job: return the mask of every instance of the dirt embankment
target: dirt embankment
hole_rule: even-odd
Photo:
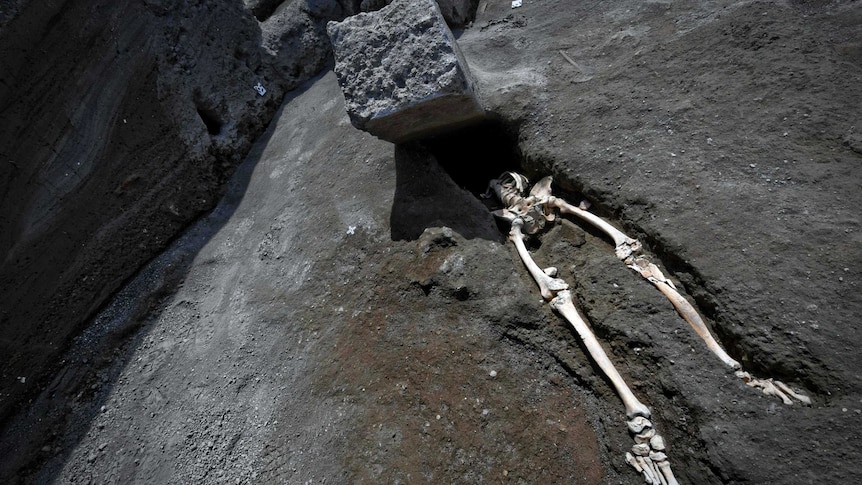
[[[22,396],[32,393],[42,381],[45,365],[53,362],[86,320],[144,263],[158,253],[192,221],[215,206],[231,173],[269,122],[284,94],[325,66],[329,47],[323,28],[328,19],[342,17],[353,10],[352,2],[326,2],[316,8],[300,2],[279,2],[257,19],[239,0],[214,2],[108,1],[97,2],[70,0],[55,2],[5,2],[0,27],[0,216],[0,353],[0,421]],[[267,90],[263,96],[254,89],[258,84]]]

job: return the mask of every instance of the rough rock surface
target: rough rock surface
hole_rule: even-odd
[[[396,0],[379,11],[358,14],[339,22],[330,22],[327,29],[331,38],[336,61],[335,70],[342,88],[351,122],[357,127],[385,140],[398,143],[454,129],[480,120],[485,114],[475,93],[469,69],[434,0]]]
[[[0,439],[0,483],[548,483],[644,483],[621,457],[630,445],[621,403],[566,325],[546,307],[515,253],[471,192],[481,192],[481,181],[517,167],[532,177],[555,175],[555,192],[575,201],[588,197],[596,211],[646,243],[649,252],[707,318],[723,345],[751,371],[801,387],[814,401],[813,406],[787,406],[746,386],[723,368],[660,293],[617,260],[608,241],[576,221],[562,221],[529,241],[538,264],[558,266],[607,351],[635,392],[650,408],[681,484],[862,483],[855,442],[862,422],[862,363],[854,342],[860,342],[861,206],[862,10],[858,2],[580,2],[541,0],[512,11],[508,2],[481,2],[475,23],[458,39],[496,123],[396,147],[351,127],[335,75],[330,72],[293,91],[236,173],[219,205],[130,281],[76,339],[29,405],[4,423]]]
[[[449,27],[453,29],[463,27],[471,23],[474,19],[479,0],[436,0],[441,12]],[[360,4],[360,11],[367,12],[378,10],[392,2],[392,0],[363,0]]]

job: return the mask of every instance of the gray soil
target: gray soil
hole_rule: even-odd
[[[19,296],[3,296],[0,483],[644,483],[622,458],[631,445],[622,404],[566,323],[547,306],[479,192],[503,170],[519,169],[533,180],[553,174],[555,193],[574,203],[589,199],[595,212],[644,243],[648,253],[706,318],[722,345],[753,374],[783,380],[813,398],[812,406],[788,406],[745,385],[711,353],[660,292],[616,259],[610,241],[577,220],[564,220],[531,239],[530,248],[541,266],[557,265],[609,355],[639,398],[650,407],[678,479],[685,484],[862,483],[857,437],[862,426],[862,326],[862,218],[862,3],[847,1],[716,2],[527,0],[517,10],[504,0],[481,1],[473,24],[455,31],[491,121],[434,139],[393,146],[352,127],[334,74],[328,69],[296,88],[288,82],[261,98],[238,76],[238,94],[221,94],[239,119],[272,119],[268,126],[217,140],[200,118],[196,142],[168,110],[186,98],[188,116],[207,115],[190,90],[138,99],[111,97],[144,123],[115,146],[117,160],[145,150],[141,177],[127,184],[111,166],[95,169],[63,199],[54,188],[27,212],[10,208],[28,192],[13,177],[51,178],[9,154],[13,135],[37,148],[43,132],[46,147],[57,147],[47,118],[3,126],[3,231],[3,283]],[[88,206],[128,237],[128,245],[102,245],[75,215]],[[147,182],[167,165],[177,167],[174,212]],[[153,197],[129,196],[142,215],[132,224],[109,214],[135,186]],[[99,292],[62,279],[63,273],[83,277],[81,267],[93,268]],[[281,64],[267,57],[258,72],[285,79]],[[131,71],[113,84],[151,82]],[[98,138],[104,127],[92,126],[75,144]],[[2,115],[27,110],[3,97]],[[193,157],[170,151],[205,145],[215,143]],[[144,228],[163,239],[134,245]],[[248,21],[264,38],[275,25]],[[26,254],[40,264],[18,262],[11,254]],[[71,233],[75,253],[59,233]],[[121,116],[108,129],[123,130]]]

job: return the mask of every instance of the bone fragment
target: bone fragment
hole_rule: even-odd
[[[640,466],[643,471],[644,477],[647,484],[654,485],[660,485],[660,482],[658,478],[655,473],[655,470],[650,466],[651,464],[647,458],[636,456],[635,459]]]
[[[650,439],[649,444],[650,448],[657,451],[662,451],[666,449],[666,447],[662,436],[657,434]]]
[[[509,237],[514,243],[523,262],[532,276],[539,286],[542,295],[545,300],[549,300],[553,299],[557,292],[568,288],[568,284],[563,280],[558,278],[554,278],[545,273],[534,261],[528,251],[523,241],[524,236],[521,230],[524,221],[520,218],[515,218],[512,223]]]
[[[651,429],[652,423],[646,417],[638,416],[631,419],[626,423],[630,431],[635,434],[639,433],[645,429]]]
[[[760,387],[764,395],[780,397],[785,405],[792,405],[793,401],[776,387],[773,382],[766,380],[755,379],[747,383],[749,386],[756,387]]]
[[[650,455],[651,449],[649,443],[637,443],[631,447],[631,451],[634,455],[639,456],[646,457]]]
[[[739,370],[735,374],[746,383],[749,387],[758,388],[766,395],[779,397],[785,404],[789,405],[793,404],[793,398],[809,406],[812,402],[811,399],[804,395],[797,393],[784,383],[771,379],[763,379],[755,377],[745,371]]]
[[[586,322],[580,315],[572,301],[571,294],[567,289],[559,292],[551,302],[552,308],[563,316],[574,328],[587,349],[590,355],[611,382],[624,403],[627,417],[630,419],[640,416],[647,418],[651,415],[649,409],[636,398],[610,360]]]
[[[658,462],[667,460],[667,455],[662,452],[652,452],[649,454],[649,458],[655,462]]]
[[[747,372],[741,370],[736,372],[736,377],[739,377],[747,385],[756,389],[760,389],[766,396],[775,396],[781,399],[787,405],[793,404],[793,400],[780,389],[776,387],[772,379],[760,379],[751,375]]]
[[[641,433],[634,435],[634,439],[636,443],[649,443],[652,438],[657,434],[654,429],[650,428],[650,429],[645,430]]]
[[[664,477],[657,467],[657,463],[651,459],[647,461],[650,465],[653,472],[657,478],[659,482],[659,485],[668,485]]]
[[[512,172],[506,172],[497,179],[491,181],[485,195],[492,192],[507,207],[502,210],[502,215],[497,212],[494,214],[511,221],[515,217],[520,217],[524,222],[522,230],[529,234],[535,234],[544,227],[546,221],[551,221],[555,219],[555,213],[543,204],[544,197],[532,195],[524,197],[529,181],[522,175]],[[534,187],[534,191],[541,192],[543,188],[541,182]],[[545,190],[550,191],[549,181]]]
[[[656,463],[661,473],[664,477],[669,485],[679,485],[671,469],[670,462],[666,461],[660,461]]]
[[[533,186],[530,191],[530,196],[538,199],[539,200],[545,200],[552,196],[551,186],[553,179],[550,175],[540,180],[535,184]]]
[[[643,473],[643,470],[637,462],[637,461],[633,455],[629,452],[627,452],[625,456],[625,458],[628,464],[629,464],[634,468],[640,473]]]
[[[515,172],[507,172],[506,175],[510,176],[515,182],[515,186],[519,194],[524,193],[529,185],[529,180],[525,176]]]
[[[497,179],[494,179],[489,182],[488,192],[493,192],[497,197],[506,207],[511,209],[521,199],[523,199],[522,194],[526,192],[526,189],[529,183],[528,179],[524,176],[515,172],[506,172]]]
[[[663,438],[657,434],[650,421],[643,417],[634,417],[627,422],[629,429],[633,434],[635,443],[626,457],[627,462],[643,475],[647,484],[674,485],[679,485],[670,469],[670,465],[664,452],[665,446]]]
[[[659,470],[657,466],[657,463],[651,459],[648,462],[650,465],[654,473],[658,479],[660,485],[668,485],[667,482],[662,474]]]
[[[644,462],[644,468],[648,469],[650,473],[650,478],[653,484],[658,485],[662,485],[661,476],[657,468],[653,462],[648,457],[644,457],[640,459]]]
[[[788,386],[782,382],[778,381],[773,381],[774,385],[780,390],[789,396],[805,404],[809,405],[813,404],[810,398],[804,395],[795,392]]]
[[[552,221],[556,219],[556,215],[554,212],[554,207],[545,202],[552,196],[551,189],[552,177],[549,176],[542,179],[535,184],[530,191],[528,199],[533,200],[535,204],[541,207],[543,216],[546,221]]]

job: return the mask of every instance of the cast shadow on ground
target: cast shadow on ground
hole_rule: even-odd
[[[480,238],[502,243],[504,237],[490,210],[494,200],[484,202],[480,196],[485,191],[490,180],[509,170],[519,170],[520,160],[514,143],[497,124],[487,122],[458,130],[452,133],[409,143],[399,144],[394,147],[394,157],[396,169],[396,187],[390,218],[391,240],[415,240],[429,227],[449,227],[467,239]]]

